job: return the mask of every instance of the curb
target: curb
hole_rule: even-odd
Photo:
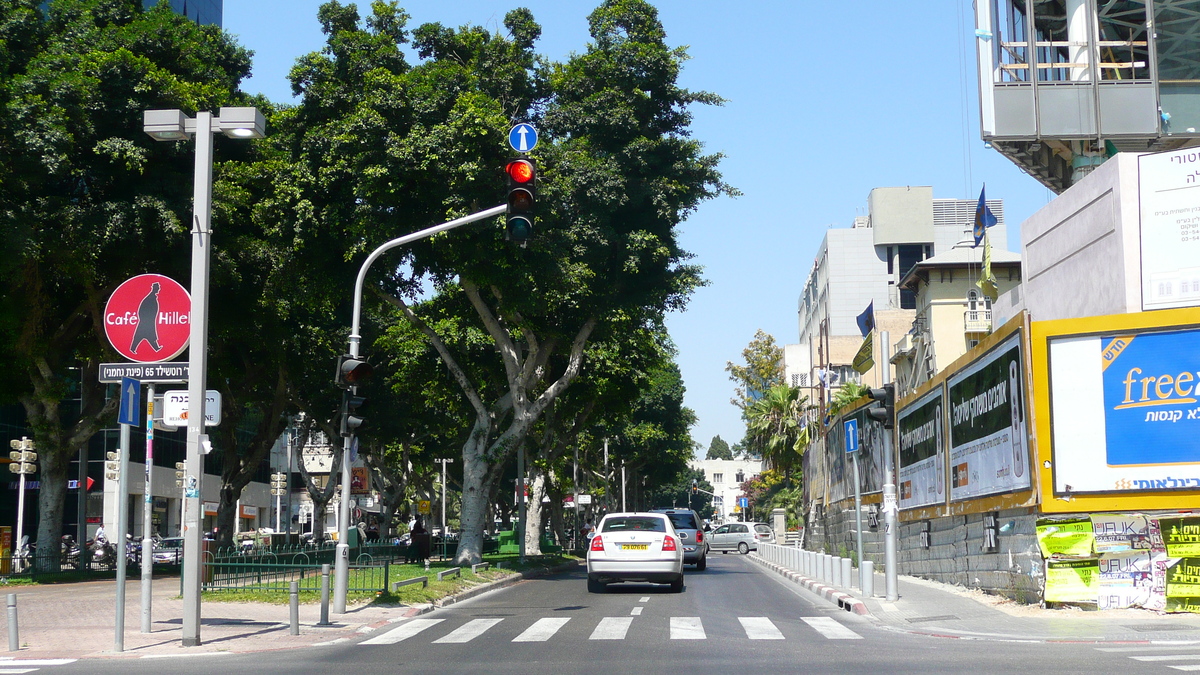
[[[843,609],[854,614],[865,616],[872,616],[866,605],[863,601],[837,589],[823,584],[782,566],[767,561],[755,554],[751,559],[797,584],[802,586],[826,600],[837,605],[839,609]]]

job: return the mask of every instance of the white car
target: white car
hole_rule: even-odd
[[[683,592],[683,548],[681,539],[667,516],[660,513],[610,513],[603,517],[590,540],[587,554],[588,592],[603,592],[608,583],[631,581],[670,584],[672,592]]]

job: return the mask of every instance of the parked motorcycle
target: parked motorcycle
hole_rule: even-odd
[[[60,566],[64,568],[79,569],[80,565],[80,548],[72,535],[62,535],[60,542]]]
[[[111,570],[116,568],[116,549],[114,545],[103,538],[98,538],[89,542],[89,550],[91,561],[97,565]]]

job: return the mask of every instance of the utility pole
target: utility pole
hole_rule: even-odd
[[[446,516],[446,492],[447,470],[447,464],[455,462],[454,458],[436,458],[435,462],[441,464],[442,470],[441,493],[441,530],[443,539],[445,543],[448,532]]]

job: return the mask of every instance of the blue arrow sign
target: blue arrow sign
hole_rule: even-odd
[[[118,423],[133,426],[140,426],[140,395],[141,385],[140,381],[132,378],[122,378],[118,419]]]
[[[858,420],[852,419],[844,422],[845,434],[845,441],[846,453],[851,453],[856,452],[859,448],[859,437]]]
[[[525,153],[532,151],[537,144],[538,140],[538,133],[534,127],[527,123],[522,123],[514,126],[510,131],[508,138],[511,147],[518,152]]]

